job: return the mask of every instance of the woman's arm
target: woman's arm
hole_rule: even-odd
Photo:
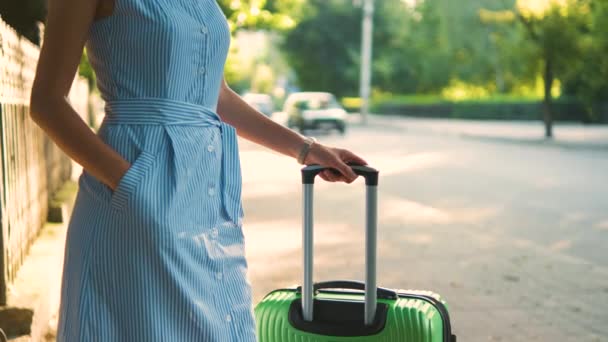
[[[217,110],[223,121],[235,127],[239,136],[289,156],[296,158],[304,142],[304,137],[294,131],[275,122],[249,105],[222,80]],[[325,146],[314,142],[305,160],[305,164],[318,164],[338,170],[340,175],[328,171],[321,173],[321,177],[328,181],[344,181],[350,183],[358,177],[345,163],[352,162],[362,164],[367,164],[363,159],[346,150]]]
[[[49,0],[45,32],[32,89],[30,101],[30,116],[66,154],[80,164],[95,177],[114,189],[124,173],[130,167],[130,163],[104,142],[93,132],[70,105],[67,96],[80,61],[89,28],[94,19],[97,7],[103,0]]]

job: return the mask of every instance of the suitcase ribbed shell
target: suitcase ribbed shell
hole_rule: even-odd
[[[388,304],[388,310],[386,322],[384,329],[376,335],[356,337],[322,336],[302,331],[295,328],[290,324],[288,317],[289,308],[293,300],[301,298],[299,294],[294,290],[287,289],[274,291],[269,294],[256,306],[255,311],[258,338],[260,342],[330,342],[353,341],[402,342],[444,342],[444,322],[439,310],[428,301],[421,299],[406,298],[402,296],[395,300],[378,299],[378,302]],[[334,293],[325,293],[321,292],[314,298],[321,299],[356,300],[363,301],[363,295],[348,293],[344,294]],[[427,292],[417,292],[426,295],[432,294]]]

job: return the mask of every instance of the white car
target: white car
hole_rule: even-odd
[[[243,100],[256,109],[261,112],[270,117],[274,110],[274,103],[270,95],[266,94],[254,93],[248,93],[242,96]]]
[[[286,100],[283,109],[284,115],[287,115],[287,127],[302,131],[310,129],[321,129],[325,130],[336,129],[343,135],[346,130],[347,113],[341,105],[337,101],[333,94],[325,92],[299,92],[290,94]]]

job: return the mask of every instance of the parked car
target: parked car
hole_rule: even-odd
[[[341,134],[345,134],[346,128],[347,113],[344,109],[338,102],[333,94],[325,92],[300,92],[289,95],[284,104],[283,111],[287,117],[287,127],[301,131],[312,129],[319,129],[326,130],[337,129]]]
[[[245,99],[243,100],[259,111],[263,113],[270,117],[274,110],[274,103],[270,95],[266,94],[254,93],[247,93],[241,98]]]

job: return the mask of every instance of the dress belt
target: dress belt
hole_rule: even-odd
[[[180,125],[208,127],[212,125],[221,129],[222,158],[221,182],[224,206],[228,216],[236,223],[240,225],[240,220],[243,214],[241,203],[241,189],[242,185],[240,164],[236,131],[234,127],[222,121],[218,114],[210,108],[197,104],[162,98],[132,98],[126,99],[111,100],[105,103],[106,116],[103,121],[112,124],[155,125]]]

